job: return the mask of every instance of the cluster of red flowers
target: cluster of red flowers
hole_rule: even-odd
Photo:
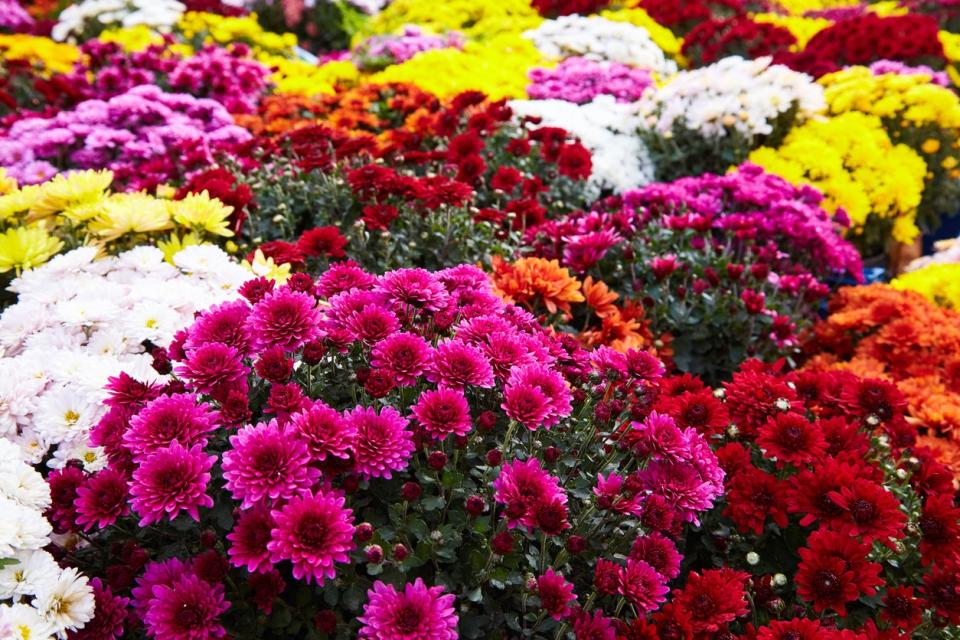
[[[531,0],[531,6],[537,10],[542,16],[552,18],[559,16],[575,14],[587,15],[596,12],[610,4],[610,0]]]
[[[796,38],[788,29],[774,24],[756,22],[745,16],[736,16],[725,19],[713,19],[702,22],[692,29],[684,40],[681,52],[695,66],[707,65],[727,56],[737,55],[750,59],[771,55],[786,51],[796,43]]]
[[[685,34],[698,25],[706,21],[725,18],[733,16],[744,15],[748,4],[745,0],[640,0],[638,6],[643,9],[657,22],[680,34]]]
[[[849,65],[864,65],[880,60],[894,60],[917,65],[926,65],[940,70],[946,63],[943,47],[938,38],[939,27],[936,20],[930,16],[914,14],[882,17],[872,13],[861,15],[838,21],[817,33],[799,53],[784,52],[776,56],[775,61],[818,77],[838,70]]]

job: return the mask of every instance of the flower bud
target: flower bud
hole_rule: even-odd
[[[398,562],[402,562],[409,554],[409,551],[405,545],[401,544],[396,544],[393,548],[392,553],[394,560]]]
[[[478,495],[470,495],[465,502],[465,509],[470,516],[477,517],[483,513],[486,507],[484,499]]]
[[[753,566],[758,564],[760,560],[760,556],[755,552],[751,551],[746,554],[746,561],[749,565]]]
[[[382,548],[378,545],[370,545],[365,550],[367,561],[372,564],[380,564],[383,560],[384,556]]]
[[[573,535],[566,541],[566,548],[568,552],[574,555],[581,553],[587,549],[587,541],[583,536]]]
[[[440,451],[435,451],[429,454],[427,462],[431,469],[438,471],[444,468],[448,460],[447,455]]]
[[[422,493],[422,488],[415,482],[407,482],[402,486],[401,491],[404,500],[411,502],[419,498]]]
[[[504,531],[494,536],[491,542],[491,547],[494,552],[501,555],[505,555],[509,553],[513,550],[514,542],[513,536],[508,532]]]
[[[373,524],[367,522],[363,522],[356,526],[356,537],[361,542],[366,542],[372,539],[374,534]]]
[[[545,461],[551,464],[555,463],[559,459],[561,454],[560,450],[557,447],[551,446],[544,449],[544,457]]]
[[[343,480],[342,486],[345,492],[349,494],[355,492],[359,487],[360,481],[358,477],[354,476],[346,476]]]
[[[492,449],[486,453],[486,458],[487,464],[492,467],[496,467],[500,465],[502,461],[502,452],[498,449]]]

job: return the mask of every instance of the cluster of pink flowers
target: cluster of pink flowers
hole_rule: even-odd
[[[870,71],[875,75],[881,75],[890,73],[894,73],[904,75],[917,75],[921,74],[929,76],[934,84],[945,87],[949,87],[951,83],[949,75],[944,71],[937,71],[930,67],[925,65],[909,65],[897,60],[880,60],[873,63],[869,66]]]
[[[378,35],[372,36],[362,42],[351,52],[351,56],[362,68],[379,68],[403,62],[422,52],[436,49],[453,48],[461,49],[465,41],[463,35],[455,31],[450,31],[442,35],[425,34],[422,29],[414,25],[406,25],[401,33],[396,35]]]
[[[557,99],[580,104],[589,102],[599,95],[613,95],[618,102],[633,102],[639,99],[645,90],[653,86],[653,79],[649,70],[631,67],[618,62],[600,62],[581,57],[565,58],[556,68],[535,68],[530,71],[529,76],[531,83],[526,90],[530,98],[540,100]]]

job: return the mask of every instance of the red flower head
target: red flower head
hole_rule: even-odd
[[[687,583],[674,599],[674,604],[689,613],[692,630],[697,633],[712,632],[719,631],[722,626],[749,612],[744,585],[749,576],[746,572],[737,571],[725,568],[706,570],[701,573],[693,572],[689,574]]]
[[[841,401],[848,410],[859,416],[872,426],[891,421],[897,416],[901,416],[907,405],[903,395],[894,384],[882,380],[872,379],[857,379],[845,387],[841,395]]]
[[[937,495],[926,498],[918,524],[922,535],[920,547],[923,564],[927,565],[935,561],[957,557],[960,538],[960,509],[954,506],[953,496],[949,495]]]
[[[729,415],[724,404],[717,399],[710,390],[704,389],[699,391],[688,391],[675,396],[661,398],[658,409],[674,418],[679,428],[683,429],[692,427],[705,436],[709,436],[723,433],[729,425]]]
[[[871,549],[871,544],[837,532],[822,529],[811,534],[807,541],[807,547],[800,549],[798,553],[804,562],[814,557],[819,558],[833,557],[844,561],[846,571],[852,572],[854,584],[860,595],[871,596],[875,595],[877,587],[884,585],[880,576],[881,566],[868,560]]]
[[[801,514],[800,525],[807,526],[819,521],[829,521],[842,515],[842,509],[830,498],[831,494],[850,484],[858,475],[858,470],[850,465],[838,462],[827,458],[824,463],[811,470],[804,470],[790,478],[791,487],[787,499],[787,508],[790,513]]]
[[[751,466],[732,478],[727,486],[727,506],[724,511],[724,515],[731,518],[738,529],[761,535],[768,516],[781,528],[788,526],[787,507],[787,486],[773,475]]]
[[[565,580],[562,575],[555,573],[551,567],[544,574],[537,579],[537,593],[540,599],[542,608],[557,621],[569,616],[572,611],[570,605],[576,598],[573,589],[573,585]]]
[[[788,464],[799,467],[816,462],[824,456],[826,449],[826,444],[822,433],[818,425],[812,423],[803,416],[795,413],[779,413],[770,419],[761,428],[756,442],[764,451],[765,457],[776,460],[777,467],[781,468]]]
[[[806,619],[795,618],[791,620],[783,621],[775,620],[757,630],[756,640],[819,640],[823,638],[823,631],[819,621]]]
[[[557,164],[560,174],[565,176],[574,180],[586,180],[590,176],[592,169],[592,161],[590,152],[584,146],[578,143],[564,145],[560,152]]]
[[[906,522],[906,516],[900,509],[900,503],[894,495],[872,480],[858,479],[829,494],[830,499],[844,511],[832,519],[828,523],[831,528],[852,536],[862,536],[865,541],[870,542],[878,540],[887,545],[893,547],[891,540],[904,537],[903,528]]]
[[[854,573],[842,559],[832,556],[819,556],[813,553],[809,553],[810,549],[800,549],[802,559],[796,575],[797,593],[804,600],[810,602],[818,613],[831,609],[846,617],[846,605],[859,597],[859,590],[856,585]]]
[[[942,618],[949,624],[955,625],[960,624],[960,565],[955,561],[949,561],[934,566],[933,570],[924,576],[923,583],[921,590],[926,598],[928,607],[934,609],[935,613]]]
[[[880,617],[890,625],[901,629],[908,634],[922,621],[923,609],[919,600],[915,597],[913,587],[907,587],[890,587],[883,600],[884,608],[880,613]]]
[[[311,257],[340,258],[345,256],[344,249],[348,241],[343,236],[338,228],[334,226],[323,226],[314,228],[304,232],[298,240],[296,245],[299,251],[305,256]]]
[[[788,385],[784,379],[753,366],[748,361],[739,371],[733,374],[732,381],[724,383],[726,394],[726,405],[732,421],[736,424],[744,437],[754,437],[757,431],[770,418],[780,413],[791,411],[802,412],[802,405],[795,391]]]

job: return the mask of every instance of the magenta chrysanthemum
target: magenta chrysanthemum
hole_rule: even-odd
[[[279,346],[291,352],[319,335],[319,326],[320,314],[314,296],[282,288],[268,294],[252,308],[246,324],[260,348]]]
[[[399,322],[395,314],[388,309],[375,305],[369,305],[346,318],[345,326],[357,340],[372,344],[384,339],[394,333],[399,327]]]
[[[328,298],[336,294],[354,289],[368,289],[376,283],[376,277],[364,271],[355,262],[347,261],[332,264],[317,280],[316,288],[320,294]]]
[[[251,352],[252,338],[245,323],[250,312],[250,308],[247,302],[243,299],[223,303],[210,308],[200,315],[189,329],[185,345],[186,350],[194,349],[208,343],[218,343],[225,344],[234,348],[242,355],[247,355]]]
[[[115,595],[110,588],[98,578],[90,579],[90,585],[93,589],[95,601],[95,609],[94,618],[86,623],[83,628],[70,633],[68,637],[72,640],[112,640],[123,636],[125,622],[127,615],[127,607],[129,599]]]
[[[412,409],[412,412],[426,432],[435,439],[442,440],[448,435],[453,434],[462,436],[467,434],[472,427],[467,400],[461,391],[448,388],[442,388],[424,392]]]
[[[189,571],[189,565],[177,558],[170,558],[164,561],[152,562],[147,564],[142,575],[136,579],[136,584],[131,591],[133,598],[133,606],[138,616],[142,619],[154,601],[154,588],[160,586],[170,586],[180,576]]]
[[[429,587],[418,577],[414,582],[405,584],[403,591],[398,591],[393,587],[378,580],[368,592],[368,600],[363,613],[358,619],[362,625],[358,637],[368,640],[455,640],[459,637],[457,631],[458,618],[453,607],[455,599],[452,594],[446,594],[441,586]]]
[[[625,597],[641,612],[649,612],[658,608],[665,600],[666,595],[669,591],[665,578],[660,574],[649,564],[642,560],[628,559],[626,570],[621,573],[620,593]]]
[[[141,459],[138,468],[134,470],[130,491],[132,508],[140,517],[141,527],[158,522],[163,518],[174,519],[181,511],[185,511],[195,520],[199,520],[199,507],[213,507],[213,499],[205,492],[211,477],[210,470],[216,458],[205,454],[199,444],[187,449],[174,440],[168,448],[158,450]]]
[[[510,529],[521,524],[530,528],[536,527],[536,508],[538,504],[556,502],[563,505],[567,504],[567,495],[560,486],[559,479],[544,471],[535,457],[524,461],[515,460],[503,466],[500,473],[493,483],[494,499],[499,503],[506,505],[506,515]]]
[[[198,398],[192,394],[177,394],[169,396],[161,396],[149,402],[130,420],[130,426],[123,435],[124,446],[132,453],[135,460],[160,448],[167,447],[174,439],[188,447],[198,444],[205,445],[207,434],[217,429],[216,416],[209,404],[197,402]]]
[[[533,364],[516,368],[511,371],[506,385],[507,389],[514,387],[525,389],[538,389],[548,401],[548,409],[541,425],[548,428],[556,424],[563,418],[569,416],[572,410],[570,390],[564,378],[558,372],[540,364]],[[528,428],[534,428],[527,424]]]
[[[344,507],[345,499],[336,493],[320,491],[290,500],[280,511],[274,511],[275,526],[271,531],[271,540],[268,544],[272,562],[292,561],[294,578],[322,584],[326,579],[333,579],[336,574],[334,566],[337,562],[349,562],[349,554],[355,547],[353,540],[354,531],[352,510]]]
[[[526,341],[520,334],[514,331],[498,331],[485,335],[479,345],[484,354],[488,357],[496,375],[502,379],[506,379],[514,368],[535,363],[537,360]]]
[[[189,382],[194,390],[204,393],[216,393],[246,378],[248,370],[244,365],[238,351],[232,347],[221,343],[208,343],[188,352],[186,360],[176,368],[176,374]]]
[[[407,468],[411,456],[415,448],[411,433],[407,428],[407,420],[391,407],[385,407],[378,413],[375,408],[357,407],[343,416],[354,425],[357,435],[354,453],[356,468],[359,473],[368,477],[380,477],[391,479],[393,471],[400,471]]]
[[[219,620],[219,616],[228,610],[230,605],[224,598],[224,590],[221,585],[207,583],[195,575],[188,573],[181,576],[168,586],[162,585],[153,587],[153,599],[148,609],[144,620],[148,636],[160,640],[206,640],[225,637],[226,632]]]
[[[649,534],[638,536],[632,546],[629,557],[635,560],[641,560],[651,565],[654,569],[668,580],[676,578],[680,572],[680,566],[682,558],[673,541],[660,533],[654,532]]]
[[[379,286],[389,297],[394,304],[401,309],[407,307],[421,308],[436,311],[446,308],[449,304],[449,294],[443,285],[435,275],[424,269],[413,268],[411,269],[400,269],[389,272],[380,277]]]
[[[249,425],[230,438],[231,449],[223,454],[223,468],[226,487],[234,498],[242,501],[242,508],[248,508],[260,502],[283,500],[307,493],[316,482],[320,471],[310,466],[311,459],[306,443],[278,425],[275,419],[267,423],[261,423],[255,426]]]
[[[102,470],[91,476],[77,489],[77,498],[75,503],[77,514],[76,523],[86,531],[95,527],[100,528],[106,527],[112,524],[119,518],[129,514],[127,499],[128,495],[126,478],[122,474],[110,468]]]
[[[470,385],[488,388],[493,386],[494,382],[493,370],[488,360],[478,348],[457,339],[441,341],[434,351],[431,364],[427,374],[429,380],[443,386],[461,388]]]
[[[275,524],[272,516],[268,508],[264,506],[258,506],[242,512],[233,529],[226,537],[231,543],[228,553],[230,563],[237,567],[244,567],[251,573],[269,571],[272,567],[268,545],[271,539],[271,531]]]
[[[532,431],[544,424],[550,412],[550,401],[539,388],[526,385],[508,385],[504,390],[504,401],[501,406],[507,416],[515,420]]]
[[[570,604],[577,599],[572,584],[566,581],[563,576],[554,572],[552,568],[548,568],[544,575],[537,578],[537,591],[543,609],[556,620],[560,620],[570,615],[572,611]]]
[[[417,381],[417,377],[424,373],[432,359],[432,350],[429,344],[421,337],[407,332],[398,332],[377,343],[372,349],[371,367],[383,370],[394,378],[399,386],[414,385]]]
[[[291,417],[290,427],[306,444],[310,455],[317,460],[323,461],[329,456],[346,459],[350,457],[356,438],[356,429],[354,423],[346,419],[333,409],[322,402],[318,402]]]

